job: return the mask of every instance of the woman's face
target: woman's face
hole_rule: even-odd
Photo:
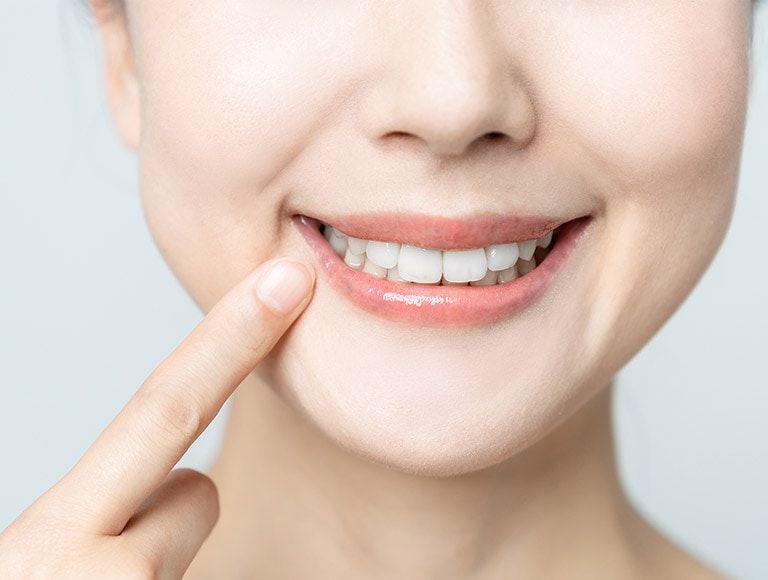
[[[734,201],[744,121],[748,70],[747,47],[751,4],[746,0],[581,0],[464,2],[231,0],[128,0],[127,9],[138,91],[113,98],[124,138],[138,147],[142,199],[149,225],[163,256],[195,301],[206,311],[257,264],[274,255],[304,256],[319,269],[314,300],[256,374],[339,445],[399,469],[446,476],[497,464],[541,438],[601,388],[642,347],[686,297],[712,259],[728,227]],[[460,219],[482,213],[543,216],[563,220],[593,216],[579,241],[534,302],[508,316],[467,324],[424,324],[392,319],[359,307],[340,291],[291,219],[296,213],[331,221],[372,212],[400,212]]]

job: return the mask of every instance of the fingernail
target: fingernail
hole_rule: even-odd
[[[275,262],[261,278],[258,284],[257,293],[260,300],[270,308],[281,314],[287,314],[293,311],[301,302],[311,287],[312,278],[306,266],[296,261],[286,259]]]

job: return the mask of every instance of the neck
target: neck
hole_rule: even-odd
[[[433,478],[403,473],[366,460],[335,445],[288,406],[269,388],[252,375],[236,392],[220,454],[209,473],[219,488],[221,512],[219,523],[193,565],[201,569],[210,565],[221,573],[229,564],[240,574],[251,571],[255,576],[359,578],[363,577],[496,578],[504,569],[522,577],[595,577],[594,563],[600,562],[601,572],[616,571],[614,577],[632,577],[637,565],[635,547],[648,528],[626,500],[617,477],[611,419],[611,384],[545,437],[515,457],[490,468],[451,478]]]

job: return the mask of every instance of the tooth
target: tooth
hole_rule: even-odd
[[[487,259],[488,269],[494,271],[500,271],[509,268],[514,265],[518,258],[520,253],[518,245],[515,242],[510,244],[496,244],[488,246],[485,251]]]
[[[401,247],[400,243],[375,241],[369,241],[367,244],[366,253],[367,257],[373,262],[379,266],[389,269],[394,268],[397,264]]]
[[[354,254],[365,254],[368,243],[367,240],[356,238],[349,235],[348,240],[349,247]]]
[[[342,234],[340,238],[337,231],[331,228],[331,232],[330,236],[326,238],[332,248],[340,257],[344,256],[348,246],[347,237]]]
[[[497,283],[501,284],[517,278],[519,274],[516,263],[516,265],[502,271],[498,273],[498,278]]]
[[[481,248],[468,250],[452,250],[442,252],[443,256],[443,261],[442,268],[444,278],[452,282],[467,282],[479,280],[483,278],[487,271],[487,264],[485,250]]]
[[[411,283],[408,281],[403,279],[399,274],[397,265],[391,269],[387,269],[387,278],[389,281],[405,283]]]
[[[403,279],[413,282],[424,283],[433,283],[440,281],[442,273],[442,252],[438,250],[427,249],[406,244],[402,244],[397,263],[399,274]]]
[[[534,257],[530,260],[519,260],[517,264],[518,271],[521,276],[528,273],[533,270],[536,266],[536,261]]]
[[[325,225],[324,227],[323,225],[323,234],[326,240],[330,241],[332,236],[332,228],[329,226]]]
[[[374,263],[369,259],[365,259],[365,262],[362,271],[371,274],[379,279],[383,279],[387,277],[388,273],[387,269],[379,266]]]
[[[537,244],[536,242],[537,247],[541,247],[544,248],[548,247],[552,239],[553,231],[549,232],[543,236],[537,239]]]
[[[345,252],[344,261],[349,267],[356,270],[360,270],[363,268],[365,260],[365,255],[361,254],[356,254],[352,253],[350,248],[348,247]]]
[[[527,240],[518,242],[519,250],[519,257],[524,260],[530,260],[532,257],[536,247],[536,239]]]
[[[442,285],[453,286],[465,286],[469,283],[465,282],[452,282],[448,280],[447,281],[444,275],[443,275],[441,279],[441,283]]]
[[[472,281],[468,284],[475,286],[493,285],[497,283],[498,272],[490,270],[488,270],[486,274],[482,279],[476,281]]]

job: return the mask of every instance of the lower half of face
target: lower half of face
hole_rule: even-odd
[[[489,2],[441,14],[438,3],[343,3],[310,7],[252,0],[129,4],[142,91],[141,186],[146,217],[161,252],[189,293],[204,311],[260,262],[275,255],[305,256],[319,270],[316,297],[257,372],[292,406],[344,448],[405,471],[451,475],[496,464],[528,447],[573,413],[612,378],[682,303],[711,261],[728,228],[737,180],[746,101],[748,2]],[[316,236],[327,247],[319,252],[297,226],[297,214],[337,226],[352,214],[396,212],[454,218],[490,213],[547,216],[564,222],[585,216],[584,227],[574,236],[557,233],[547,251],[537,250],[536,269],[496,268],[494,287],[472,284],[447,290],[446,252],[440,253],[443,283],[395,280],[384,264],[369,264],[339,254],[319,230]],[[411,294],[483,302],[455,315],[435,309],[435,316],[365,306],[365,275],[376,297]],[[396,243],[415,235],[413,222],[402,221],[402,233],[387,219],[389,238],[377,240]],[[499,290],[499,271],[508,271],[508,290]],[[507,249],[522,240],[493,238]],[[506,134],[506,139],[478,139],[488,132]],[[356,298],[343,288],[353,276]],[[485,273],[493,259],[485,246]],[[404,268],[431,268],[428,261]]]

